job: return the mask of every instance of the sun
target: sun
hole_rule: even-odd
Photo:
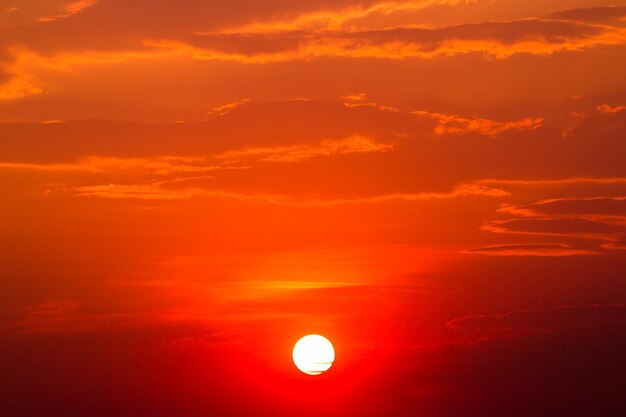
[[[298,369],[309,375],[319,375],[328,370],[331,366],[335,358],[335,352],[332,344],[328,339],[320,335],[313,334],[302,337],[295,345],[293,351],[293,360]]]

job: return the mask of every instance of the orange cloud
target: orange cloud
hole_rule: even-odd
[[[542,200],[531,204],[523,205],[512,205],[504,204],[498,211],[500,212],[525,216],[556,215],[563,217],[583,217],[587,216],[597,218],[626,217],[626,197],[588,197],[586,198],[559,198]]]
[[[544,243],[540,244],[513,244],[497,245],[465,250],[463,253],[488,255],[493,256],[538,256],[549,257],[564,256],[587,255],[597,255],[599,252],[574,248],[569,245],[556,243]]]
[[[564,237],[575,237],[587,239],[611,241],[617,240],[622,234],[626,233],[626,226],[621,224],[607,223],[600,221],[590,220],[583,218],[567,218],[534,217],[530,218],[522,218],[507,220],[501,220],[486,222],[481,228],[486,231],[497,233],[528,235],[559,236]]]
[[[624,111],[626,111],[626,106],[612,106],[605,104],[603,104],[597,108],[598,111],[602,113],[618,113]]]
[[[213,108],[211,112],[220,116],[228,113],[237,108],[247,104],[252,100],[249,99],[244,99],[233,102],[224,104]]]
[[[178,51],[200,60],[230,60],[245,63],[260,63],[296,60],[308,60],[321,57],[332,56],[352,58],[382,58],[386,59],[427,58],[473,53],[480,53],[495,58],[502,59],[521,53],[548,55],[560,51],[577,51],[600,45],[620,45],[626,43],[626,28],[557,20],[526,19],[517,21],[476,23],[439,29],[426,29],[407,27],[377,30],[351,31],[284,31],[211,33],[197,34],[179,39],[159,39],[143,41],[146,46]]]
[[[113,184],[71,187],[71,189],[78,197],[95,197],[117,199],[135,199],[158,200],[171,200],[189,198],[195,194],[194,190],[173,190],[162,187],[170,182],[155,182],[146,184]],[[52,192],[55,190],[49,190],[48,193]]]
[[[0,84],[0,100],[12,100],[42,93],[43,89],[37,84],[33,77],[27,74],[19,74],[21,75],[12,76],[7,82]]]
[[[534,54],[545,55],[563,51],[580,51],[598,45],[624,45],[624,28],[612,25],[608,22],[570,20],[553,18],[485,22],[438,28],[419,28],[409,24],[369,25],[362,18],[373,15],[383,22],[399,10],[420,10],[429,5],[454,4],[459,2],[381,2],[355,5],[353,1],[342,1],[325,10],[317,10],[315,5],[296,7],[272,4],[276,8],[285,7],[292,10],[224,21],[223,25],[207,18],[204,31],[201,18],[211,7],[199,4],[180,10],[168,3],[147,6],[145,15],[137,3],[78,1],[66,4],[60,16],[72,16],[45,24],[34,25],[8,31],[0,47],[0,55],[9,55],[20,64],[9,68],[17,80],[0,88],[0,99],[15,100],[43,93],[54,96],[59,90],[58,82],[83,65],[94,66],[83,73],[106,71],[101,66],[124,63],[135,69],[148,63],[138,61],[159,60],[148,64],[158,66],[165,60],[176,60],[181,67],[194,67],[188,60],[223,61],[230,63],[256,64],[315,60],[327,57],[355,59],[377,58],[396,61],[413,58],[434,59],[460,55],[476,54],[487,60],[507,58],[519,54]],[[173,16],[166,24],[153,24],[158,19],[149,18],[156,10],[166,11]],[[305,15],[312,15],[292,27],[276,24],[272,18],[292,22]],[[128,22],[123,25],[109,20],[118,14],[128,13]],[[202,114],[218,103],[231,100],[235,97],[222,97],[202,109]],[[64,115],[52,115],[48,118],[65,118]],[[230,12],[231,6],[225,6],[223,12]]]
[[[423,201],[449,199],[461,197],[481,196],[490,197],[504,197],[511,194],[501,189],[483,187],[475,184],[461,184],[447,192],[401,193],[378,195],[367,197],[341,198],[317,198],[261,193],[242,193],[197,187],[183,188],[178,189],[170,187],[173,183],[186,181],[191,178],[181,178],[177,180],[163,181],[141,184],[109,184],[90,186],[77,186],[69,188],[59,187],[46,190],[46,194],[69,191],[80,197],[94,197],[120,199],[142,199],[165,200],[184,199],[195,197],[223,198],[227,199],[257,201],[272,204],[294,206],[330,206],[354,204],[363,204],[382,203],[392,201]]]
[[[65,10],[68,15],[72,15],[77,13],[87,8],[92,6],[97,3],[98,0],[81,0],[77,1],[68,3],[65,7]]]
[[[346,154],[381,152],[386,152],[394,150],[394,145],[376,142],[374,139],[358,135],[354,135],[344,139],[334,140],[331,139],[323,141],[317,145],[302,145],[284,146],[268,148],[246,148],[239,150],[228,151],[216,156],[217,159],[224,160],[235,161],[246,158],[255,158],[262,162],[296,162],[318,157]]]
[[[45,77],[41,74],[52,73],[66,73],[80,65],[111,65],[133,60],[157,59],[172,55],[174,51],[145,51],[140,50],[130,51],[100,51],[94,50],[69,53],[60,53],[52,55],[43,55],[24,49],[11,49],[8,53],[12,58],[12,62],[3,66],[0,60],[0,69],[8,75],[8,81],[0,84],[0,100],[14,100],[41,94],[46,92]]]
[[[172,156],[165,156],[150,158],[126,158],[110,157],[88,156],[81,159],[75,163],[56,164],[52,163],[32,163],[0,162],[0,169],[47,171],[82,171],[98,173],[108,173],[117,175],[124,174],[165,175],[184,173],[205,173],[225,168],[219,166],[207,164],[204,159]]]
[[[534,236],[556,236],[570,238],[572,242],[580,243],[580,239],[606,242],[600,244],[587,242],[585,248],[578,248],[571,245],[542,243],[537,247],[533,244],[524,244],[519,247],[508,247],[511,245],[500,245],[468,251],[468,253],[476,253],[513,255],[517,252],[523,256],[527,250],[537,252],[536,256],[566,256],[587,253],[602,253],[601,249],[619,249],[626,234],[626,197],[613,195],[625,191],[626,180],[622,178],[593,179],[585,178],[574,178],[559,180],[536,180],[532,181],[512,180],[481,180],[479,184],[504,187],[519,198],[524,195],[529,196],[551,195],[556,197],[539,199],[525,204],[502,203],[497,211],[513,218],[485,222],[481,229],[492,233]],[[581,195],[578,197],[561,197],[564,195]],[[593,193],[595,197],[586,197]]]
[[[357,93],[349,95],[339,97],[343,100],[349,103],[353,103],[355,102],[359,103],[365,101],[367,97],[365,93]]]
[[[496,185],[513,185],[534,186],[532,185],[541,186],[561,185],[590,184],[626,184],[626,178],[619,177],[613,178],[596,178],[577,177],[573,178],[551,179],[499,179],[493,178],[480,180],[478,183]]]
[[[619,250],[626,251],[626,240],[622,240],[621,242],[611,243],[606,243],[601,245],[602,248],[612,250]]]
[[[67,18],[76,14],[96,4],[99,0],[80,0],[73,2],[67,3],[63,8],[62,12],[58,14],[50,16],[42,17],[37,19],[38,22],[51,22],[60,19]]]
[[[230,28],[228,33],[264,33],[288,31],[315,30],[342,30],[356,26],[358,22],[371,16],[376,15],[388,16],[395,13],[421,10],[435,4],[442,4],[453,5],[462,3],[462,0],[416,0],[394,1],[385,0],[368,5],[358,4],[334,10],[319,10],[303,13],[287,19],[278,19],[261,22],[257,22],[241,26]]]
[[[458,184],[473,184],[474,188],[457,189],[456,193],[505,196],[509,193],[516,195],[515,210],[530,209],[524,206],[543,200],[573,196],[613,197],[624,193],[624,178],[599,177],[621,170],[619,130],[591,136],[573,132],[574,141],[563,141],[558,133],[564,118],[548,118],[538,128],[535,118],[509,122],[425,112],[417,114],[403,110],[387,111],[379,106],[351,106],[335,101],[319,102],[310,100],[272,103],[252,103],[234,107],[228,114],[197,123],[138,123],[91,121],[70,121],[62,123],[0,125],[1,169],[49,172],[50,183],[63,183],[61,187],[122,185],[114,191],[115,196],[143,193],[149,196],[180,198],[216,191],[251,196],[267,196],[270,201],[307,200],[343,202],[361,198],[374,200],[435,198],[448,193]],[[589,115],[602,126],[616,125],[614,118],[623,113]],[[602,163],[591,162],[581,165],[580,158],[602,151]],[[596,214],[585,215],[588,220],[605,221]],[[87,189],[82,191],[104,195],[104,189]],[[175,185],[157,183],[180,178]],[[596,175],[600,178],[586,178],[575,174]],[[468,135],[459,139],[458,131],[467,131]],[[584,196],[580,190],[585,188],[591,190]],[[538,164],[527,164],[532,157]],[[170,188],[183,193],[169,193]],[[608,132],[600,127],[596,132]]]
[[[549,15],[547,18],[563,20],[569,20],[583,22],[589,22],[619,25],[624,25],[626,21],[626,7],[606,6],[601,6],[597,7],[581,8],[567,10]]]
[[[414,114],[431,118],[437,121],[438,125],[434,130],[438,135],[448,134],[471,133],[479,133],[488,136],[495,136],[507,131],[515,131],[532,130],[541,126],[544,120],[543,118],[526,118],[518,121],[502,122],[481,118],[466,118],[454,115],[421,111],[415,111]]]

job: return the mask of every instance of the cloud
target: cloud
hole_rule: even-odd
[[[368,96],[364,93],[356,93],[354,94],[339,97],[345,102],[348,103],[361,103],[365,101],[367,97]]]
[[[566,185],[583,185],[587,184],[598,185],[609,185],[613,184],[617,185],[626,184],[626,177],[601,178],[575,177],[573,178],[547,179],[498,179],[496,178],[484,179],[480,181],[481,183],[495,185],[510,185],[533,186],[543,186]]]
[[[340,30],[353,27],[360,21],[374,15],[389,16],[399,12],[418,11],[435,4],[458,4],[462,2],[458,0],[422,0],[416,1],[412,0],[398,1],[383,0],[366,3],[356,2],[343,8],[320,10],[302,13],[288,19],[272,19],[262,22],[257,22],[228,29],[232,32],[255,33],[264,33],[309,30]]]
[[[82,298],[49,298],[30,305],[19,308],[18,318],[9,325],[9,332],[14,334],[27,335],[64,335],[84,333],[96,334],[109,331],[118,332],[128,330],[134,331],[139,328],[164,328],[172,325],[184,327],[191,323],[195,327],[208,325],[208,318],[200,312],[193,313],[177,307],[161,299],[149,307],[138,309],[123,302],[118,302],[83,296]],[[137,288],[122,286],[127,297],[129,291],[137,290],[145,292],[156,291],[171,291],[176,286],[172,282],[161,286],[150,283],[140,283]],[[119,297],[116,286],[106,286],[99,290],[106,292],[109,297]],[[178,289],[185,286],[179,283]],[[150,294],[151,298],[156,294]]]
[[[490,197],[504,197],[510,195],[505,190],[484,187],[473,184],[462,184],[447,192],[401,193],[376,195],[365,197],[337,198],[313,197],[294,195],[286,195],[262,193],[244,193],[214,189],[207,187],[183,187],[171,188],[172,184],[193,180],[195,178],[181,178],[176,180],[137,184],[110,184],[67,187],[57,187],[46,190],[46,194],[50,195],[69,191],[79,197],[93,197],[119,199],[164,200],[188,199],[194,197],[203,197],[253,201],[270,204],[293,206],[332,206],[356,204],[371,204],[395,201],[423,201],[449,199],[461,197],[481,196]]]
[[[524,254],[527,248],[529,253],[536,252],[537,255],[550,256],[602,253],[603,249],[610,250],[622,248],[621,242],[626,235],[626,197],[613,195],[625,192],[626,180],[622,178],[595,179],[591,178],[572,178],[560,180],[509,181],[505,180],[481,180],[480,184],[503,187],[518,196],[525,195],[551,195],[556,197],[539,199],[525,204],[502,203],[497,211],[513,218],[485,222],[481,229],[495,233],[544,236],[554,236],[601,241],[595,248],[580,248],[570,245],[546,243],[517,246],[512,248],[507,245],[496,246],[467,251],[468,253],[503,254]],[[563,195],[581,195],[578,197],[563,197]],[[601,196],[587,197],[590,193]]]
[[[552,218],[536,217],[534,218],[525,218],[506,220],[501,220],[486,222],[482,227],[483,230],[498,233],[527,234],[532,235],[558,236],[581,237],[579,238],[606,240],[614,240],[621,234],[626,233],[626,225],[613,224],[579,218]]]
[[[447,327],[474,330],[495,330],[499,329],[522,330],[540,330],[561,331],[572,328],[595,326],[601,326],[622,325],[626,324],[626,304],[589,304],[578,306],[566,305],[554,307],[549,309],[518,310],[496,315],[472,315],[453,319],[447,323]]]
[[[0,144],[3,162],[67,162],[88,156],[131,158],[160,157],[165,155],[204,158],[230,151],[240,150],[244,148],[271,148],[289,146],[302,146],[319,147],[321,141],[331,140],[323,146],[330,149],[345,147],[363,150],[367,147],[349,138],[354,135],[377,139],[391,129],[407,129],[415,124],[411,115],[399,117],[372,107],[351,108],[335,101],[314,101],[293,100],[267,103],[251,103],[229,107],[229,111],[220,117],[211,118],[207,121],[181,124],[175,123],[141,123],[95,120],[77,120],[54,124],[0,124]],[[92,139],[88,141],[83,139],[88,134]]]
[[[38,22],[52,22],[61,19],[70,17],[96,4],[99,0],[80,0],[65,4],[61,13],[54,15],[43,17],[37,19]]]
[[[147,321],[155,321],[149,313],[102,311],[98,306],[85,304],[73,299],[56,298],[43,301],[27,307],[21,313],[21,317],[10,325],[11,333],[24,334],[66,334],[88,332],[97,332],[108,328],[119,329],[124,327],[145,325]]]
[[[0,74],[7,74],[8,81],[1,82],[4,77],[0,77],[0,100],[8,101],[21,99],[42,94],[47,92],[45,77],[40,76],[41,73],[64,74],[80,65],[106,65],[117,64],[134,60],[144,60],[164,58],[174,53],[170,51],[150,51],[140,48],[133,50],[110,51],[106,50],[93,50],[77,52],[62,52],[53,55],[39,54],[21,47],[13,48],[7,51],[3,51],[0,45]],[[2,63],[3,52],[9,57]]]
[[[77,1],[68,3],[65,7],[65,10],[69,16],[77,13],[96,4],[98,0],[81,0]]]
[[[588,136],[600,132],[606,136],[620,137],[626,121],[626,112],[624,106],[619,105],[613,106],[607,104],[603,104],[594,109],[583,111],[575,111],[571,112],[569,124],[563,127],[561,135],[565,138],[572,138],[572,140],[583,140]]]
[[[568,20],[580,22],[588,22],[609,24],[623,26],[626,21],[626,7],[608,6],[602,6],[598,7],[572,9],[550,14],[547,18],[561,20]]]
[[[604,104],[597,107],[597,111],[601,112],[602,113],[617,113],[621,112],[626,111],[626,106],[612,106],[605,104]]]
[[[543,256],[547,257],[585,255],[596,255],[598,252],[574,248],[569,245],[557,243],[545,243],[541,244],[509,244],[490,246],[467,250],[463,251],[464,253],[489,255],[494,256]]]
[[[0,53],[22,61],[21,65],[11,69],[13,74],[27,76],[35,89],[19,95],[9,94],[0,111],[3,121],[27,121],[53,119],[96,118],[151,120],[202,120],[210,109],[245,97],[261,101],[299,97],[334,97],[360,91],[375,99],[386,96],[387,105],[401,108],[407,104],[416,109],[430,109],[437,112],[514,121],[537,117],[549,107],[549,95],[563,98],[575,94],[597,104],[588,91],[613,91],[615,100],[619,101],[619,70],[622,66],[619,58],[621,46],[597,48],[576,54],[562,50],[549,58],[517,53],[508,64],[483,53],[498,52],[497,45],[482,46],[479,53],[451,51],[453,58],[436,49],[437,39],[432,42],[434,57],[424,66],[421,59],[372,59],[365,53],[368,46],[390,43],[379,32],[441,31],[462,26],[414,27],[411,20],[397,21],[393,15],[382,13],[373,20],[353,22],[338,29],[293,29],[312,42],[324,34],[340,38],[337,42],[356,43],[355,54],[363,54],[364,60],[347,58],[340,67],[324,57],[305,64],[300,60],[283,61],[279,64],[262,66],[239,65],[237,60],[193,62],[194,39],[214,35],[231,35],[235,38],[249,39],[252,54],[257,43],[261,50],[273,42],[289,41],[290,33],[246,33],[246,25],[280,20],[291,21],[295,16],[321,10],[331,14],[355,5],[354,1],[288,3],[269,0],[263,6],[244,0],[236,5],[221,0],[206,2],[194,1],[181,8],[169,0],[148,4],[143,0],[129,2],[106,0],[70,17],[43,24],[18,24],[17,15],[12,29],[0,35]],[[497,23],[510,24],[509,20],[525,16],[520,10],[513,14],[499,13],[480,16],[485,24]],[[587,67],[576,80],[559,75],[561,66]],[[181,42],[184,48],[154,48],[141,41]],[[523,10],[527,15],[542,16],[545,9],[556,10],[564,6],[553,5]],[[459,94],[452,104],[447,102],[446,92],[437,85],[447,85]],[[461,23],[456,6],[442,13]],[[115,93],[118,85],[129,85],[123,92],[126,100],[119,100]],[[402,44],[421,43],[409,39],[412,35],[396,35]],[[145,100],[158,92],[171,98],[167,100]],[[384,83],[377,82],[381,73],[396,74]],[[467,40],[461,30],[458,35],[464,42],[479,43],[486,40]],[[494,102],[510,103],[499,107],[498,114],[492,112]],[[168,15],[167,23],[158,18],[158,14]],[[465,8],[485,7],[482,3],[473,6],[458,5]],[[49,10],[36,16],[53,15],[55,11]],[[444,40],[442,48],[448,48],[447,44],[458,40]],[[68,97],[80,97],[85,106]],[[421,83],[412,83],[412,77],[423,79]],[[337,71],[332,79],[328,78],[329,71]],[[588,22],[587,26],[608,26]],[[460,67],[472,69],[460,73]],[[67,2],[56,2],[59,8]],[[429,52],[427,44],[421,52]],[[427,14],[420,21],[429,21]],[[571,26],[578,22],[566,21]],[[531,78],[540,82],[527,82]]]
[[[621,241],[613,243],[605,243],[601,245],[602,248],[610,250],[626,250],[626,239],[622,239]]]
[[[316,145],[297,145],[276,147],[260,148],[247,148],[228,151],[215,156],[218,160],[235,161],[239,161],[243,159],[253,158],[263,162],[297,162],[313,158],[320,157],[337,155],[379,152],[388,152],[394,150],[394,145],[376,142],[374,139],[358,135],[354,135],[344,139],[331,139],[325,140]]]
[[[214,107],[211,112],[215,114],[220,116],[226,114],[239,107],[243,106],[247,104],[252,100],[249,99],[242,99],[237,101],[229,103]]]
[[[0,169],[18,171],[20,178],[42,178],[27,172],[45,172],[51,185],[41,184],[52,195],[67,189],[72,194],[126,198],[185,199],[205,193],[219,193],[291,204],[332,204],[357,201],[424,200],[448,196],[454,190],[455,195],[489,195],[499,198],[516,195],[515,205],[505,198],[499,214],[519,216],[520,210],[539,210],[534,205],[541,201],[568,198],[590,199],[589,195],[609,200],[583,201],[576,205],[619,205],[622,201],[610,200],[626,193],[626,180],[619,175],[623,169],[620,120],[626,112],[593,111],[574,127],[566,141],[560,134],[563,125],[569,125],[573,116],[567,114],[538,121],[534,119],[506,121],[433,112],[396,109],[391,111],[360,96],[353,102],[301,100],[233,105],[221,115],[202,122],[181,123],[138,123],[89,120],[53,123],[0,124]],[[599,213],[571,214],[601,223],[613,223],[617,221],[596,217]],[[492,231],[503,232],[521,224],[488,224]],[[588,124],[595,126],[597,134],[587,137]],[[542,217],[556,217],[552,212],[540,213]],[[567,204],[554,202],[544,207]]]
[[[25,74],[16,74],[8,73],[6,76],[7,80],[3,82],[0,78],[0,101],[5,100],[13,100],[35,95],[40,94],[44,91],[37,83],[32,76]]]
[[[245,63],[256,63],[304,60],[330,56],[357,58],[403,59],[412,57],[429,58],[445,55],[480,53],[496,58],[506,58],[519,53],[546,55],[565,50],[576,51],[600,45],[617,45],[626,43],[626,33],[623,28],[558,20],[525,19],[516,21],[475,23],[439,29],[426,29],[410,27],[359,31],[298,31],[239,33],[212,33],[188,35],[179,39],[161,39],[145,40],[145,46],[176,50],[202,60],[230,60]]]
[[[438,124],[433,131],[439,135],[448,134],[478,133],[486,136],[490,136],[494,137],[508,131],[518,131],[533,130],[541,126],[544,120],[543,118],[527,118],[516,121],[508,121],[502,122],[478,117],[472,118],[461,117],[457,115],[446,114],[423,111],[415,111],[414,114],[431,118],[435,120]]]
[[[543,214],[566,216],[590,216],[594,218],[599,218],[605,216],[614,216],[626,218],[626,197],[590,197],[586,198],[562,198],[542,200],[531,204],[523,205],[505,205],[498,210],[503,213],[518,214],[525,216],[539,216]]]
[[[97,11],[83,21],[68,23],[56,22],[60,19],[76,15],[97,3],[90,0],[66,4],[62,14],[40,18],[39,20],[55,24],[49,28],[39,27],[10,32],[5,49],[15,56],[26,55],[48,67],[64,67],[87,63],[103,63],[134,59],[147,59],[181,55],[202,60],[221,60],[249,63],[296,61],[327,57],[402,59],[414,57],[427,58],[476,53],[495,58],[505,58],[521,53],[545,55],[565,50],[576,51],[600,45],[620,45],[626,43],[626,33],[623,28],[593,23],[559,19],[529,19],[475,23],[434,29],[405,26],[380,29],[366,29],[342,28],[334,24],[327,24],[325,29],[315,29],[297,24],[291,28],[273,24],[206,31],[196,30],[192,27],[166,25],[152,28],[148,26],[127,27],[123,24],[113,33],[108,44],[87,23],[98,28],[106,18],[98,19],[98,13],[120,14],[125,9],[119,4],[98,4]],[[372,6],[379,11],[383,8],[425,7],[425,2],[385,2]],[[324,12],[341,20],[346,18],[335,10]],[[71,37],[77,30],[86,32],[85,37]],[[115,6],[120,10],[107,10]],[[19,72],[24,75],[32,75],[26,72]]]
[[[110,184],[72,187],[71,190],[79,197],[94,197],[116,199],[131,199],[154,200],[173,200],[193,197],[194,190],[171,190],[162,186],[168,182],[156,182],[145,184]],[[48,190],[48,193],[54,192],[56,190]]]
[[[138,174],[164,176],[174,174],[205,173],[221,169],[233,169],[233,167],[226,168],[215,165],[208,165],[206,159],[175,156],[160,156],[152,158],[128,158],[89,156],[80,159],[74,163],[31,163],[9,162],[0,162],[0,169],[44,171],[59,171],[63,172],[82,171],[96,173],[107,173],[117,175]]]
[[[111,51],[131,51],[141,46],[136,39],[176,36],[203,30],[220,30],[256,21],[262,21],[280,16],[291,16],[322,8],[330,11],[339,10],[351,5],[363,3],[359,0],[338,0],[322,3],[318,0],[303,0],[296,4],[277,0],[267,0],[262,7],[254,0],[244,0],[236,4],[229,0],[201,1],[189,1],[183,8],[176,2],[168,0],[156,2],[143,0],[129,2],[125,0],[110,0],[99,2],[95,0],[66,1],[60,0],[37,2],[26,0],[23,9],[27,19],[16,20],[6,33],[7,43],[44,56],[63,54]],[[39,24],[31,24],[39,20]]]

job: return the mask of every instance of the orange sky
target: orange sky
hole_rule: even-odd
[[[244,416],[255,415],[392,416],[623,416],[626,306],[626,1],[562,0],[157,0],[2,0],[0,14],[0,393],[0,416]],[[337,360],[329,372],[313,379],[300,374],[291,361],[291,347],[306,333],[324,333],[335,345]]]

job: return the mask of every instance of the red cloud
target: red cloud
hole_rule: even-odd
[[[545,256],[549,257],[560,256],[589,255],[595,255],[599,252],[574,248],[570,245],[554,243],[546,243],[544,244],[509,244],[490,246],[467,250],[463,253],[482,254],[496,256]]]

